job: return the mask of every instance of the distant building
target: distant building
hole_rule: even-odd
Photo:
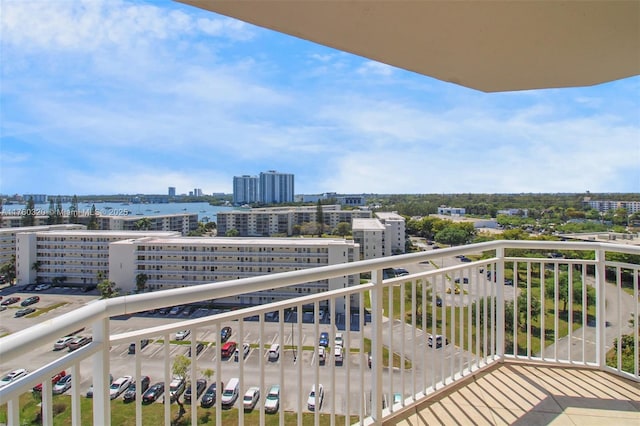
[[[234,229],[238,231],[238,235],[242,237],[266,237],[278,235],[285,236],[293,236],[294,226],[309,223],[317,223],[317,206],[286,206],[282,207],[261,208],[246,210],[238,210],[217,213],[217,227],[218,235],[224,236],[228,230]],[[325,233],[331,233],[341,221],[351,224],[354,218],[372,218],[372,211],[354,210],[342,210],[340,205],[322,205]]]
[[[175,197],[176,195],[176,188],[174,187],[168,187],[168,196],[171,197]]]
[[[203,196],[203,192],[201,188],[194,188],[193,195],[196,197],[201,197]]]
[[[385,240],[386,244],[390,245],[392,255],[393,254],[402,254],[406,252],[406,223],[405,218],[395,212],[376,212],[375,215],[385,227]]]
[[[242,175],[244,176],[237,176],[233,178],[233,203],[237,205],[250,204],[256,203],[260,201],[259,194],[259,186],[260,188],[259,178],[256,176]]]
[[[265,172],[261,172],[259,178],[260,182],[259,191],[260,202],[266,204],[271,204],[290,203],[294,201],[294,174],[280,173],[273,170]]]
[[[153,237],[157,239],[181,236],[176,232],[112,231],[65,230],[49,231],[21,232],[16,234],[16,281],[18,285],[30,284],[39,281],[50,283],[56,278],[64,278],[65,285],[78,286],[97,285],[97,273],[103,273],[105,278],[110,276],[109,243],[129,239],[137,239],[143,237]],[[33,266],[37,261],[40,266],[39,270],[34,270]],[[123,265],[113,265],[116,269]]]
[[[438,207],[438,215],[457,216],[463,216],[467,213],[466,212],[465,208],[459,208],[443,206],[439,206],[441,207]]]
[[[359,195],[346,195],[342,194],[340,195],[334,192],[330,192],[321,194],[297,195],[295,198],[296,202],[309,203],[317,203],[317,201],[335,200],[334,202],[342,206],[362,207],[366,205],[367,198],[365,194]]]
[[[392,255],[391,244],[387,243],[386,238],[386,229],[379,219],[354,219],[352,225],[352,233],[354,241],[359,245],[360,253],[360,259],[365,260],[384,257]]]
[[[587,206],[600,212],[607,212],[612,210],[616,210],[622,208],[626,209],[628,214],[632,214],[640,212],[640,201],[622,201],[600,200],[592,200],[587,196],[583,201],[583,206]]]
[[[43,204],[48,202],[48,196],[45,194],[25,194],[24,193],[23,198],[25,201],[29,201],[30,198],[33,198],[34,203],[37,204]]]
[[[528,217],[528,209],[517,209],[513,208],[515,209],[507,209],[499,210],[497,211],[497,215],[520,216],[525,218]]]

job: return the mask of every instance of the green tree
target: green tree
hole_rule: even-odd
[[[89,230],[97,230],[98,228],[97,212],[96,211],[95,204],[93,204],[90,213],[88,227]]]
[[[69,209],[69,218],[68,220],[70,224],[75,224],[79,223],[79,216],[78,199],[76,195],[74,195]]]
[[[151,221],[148,217],[143,217],[135,222],[135,226],[136,230],[138,230],[145,231],[150,229],[151,225]]]
[[[62,203],[61,198],[59,195],[56,200],[55,220],[55,224],[61,224],[64,222],[63,211]]]
[[[28,199],[27,205],[26,203],[26,208],[22,216],[22,226],[35,226],[36,213],[34,200],[32,196]]]
[[[140,273],[136,275],[136,290],[139,294],[140,293],[144,292],[146,288],[146,283],[148,280],[148,275],[143,273]]]
[[[317,202],[316,221],[318,225],[318,236],[321,236],[324,232],[324,217],[322,205],[320,200],[319,198]]]
[[[228,230],[227,230],[225,234],[226,237],[237,237],[239,236],[239,232],[237,229],[233,228],[232,228]]]
[[[186,383],[188,381],[191,362],[190,358],[184,355],[177,355],[174,359],[172,370],[173,376],[180,379]],[[178,416],[178,420],[182,418],[182,417],[186,412],[183,404],[180,400],[180,395],[177,395],[176,402],[180,408]]]
[[[348,235],[351,235],[352,231],[351,226],[351,224],[347,222],[339,222],[336,227],[336,228],[333,234],[342,236],[343,238]]]
[[[52,196],[49,200],[49,207],[48,212],[47,223],[48,225],[52,225],[56,223],[56,218],[55,205],[53,197]]]
[[[0,268],[0,273],[6,277],[7,282],[11,285],[13,285],[16,275],[16,257],[14,253],[10,257],[9,261],[4,263]]]
[[[449,226],[438,232],[435,236],[435,241],[443,244],[452,245],[450,246],[460,245],[464,244],[467,240],[468,236],[466,232],[462,229],[451,226]]]
[[[120,294],[116,288],[116,283],[108,279],[102,272],[98,272],[97,276],[98,280],[97,288],[102,298],[104,299],[116,297]]]

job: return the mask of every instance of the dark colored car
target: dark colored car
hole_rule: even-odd
[[[206,379],[198,379],[196,382],[196,401],[204,391],[207,385]],[[186,390],[184,394],[184,402],[187,404],[191,404],[192,400],[191,387],[191,383],[187,383]]]
[[[29,308],[24,308],[19,310],[15,312],[15,317],[22,317],[32,313],[36,311],[36,309],[35,308],[27,307]]]
[[[321,346],[328,347],[329,341],[329,334],[326,332],[322,332],[320,335],[319,342],[319,346]]]
[[[217,382],[212,382],[204,394],[201,400],[201,406],[204,408],[208,408],[214,405],[216,400],[216,390]],[[224,383],[222,382],[220,387],[224,388]]]
[[[13,296],[15,297],[10,297],[6,299],[0,303],[1,305],[6,306],[16,303],[19,301],[20,301],[20,297],[17,297]]]
[[[161,396],[163,395],[164,391],[164,382],[158,382],[146,390],[143,395],[142,402],[145,404],[149,404],[157,400]]]
[[[141,339],[140,344],[140,348],[141,350],[149,344],[150,340],[151,339]],[[135,343],[131,343],[129,346],[128,354],[135,354],[136,349],[136,345]]]
[[[32,296],[22,301],[21,306],[25,307],[36,303],[39,302],[40,298],[39,296]]]
[[[225,342],[231,337],[232,333],[232,328],[228,326],[225,326],[225,327],[221,329],[221,342],[223,343]]]
[[[136,398],[136,381],[134,380],[129,386],[125,392],[123,398],[124,402],[133,402]],[[141,394],[144,394],[149,387],[150,383],[150,376],[143,376],[141,379]]]
[[[204,344],[200,342],[199,341],[196,345],[196,356],[200,354],[200,353],[204,348]],[[188,353],[188,357],[191,357],[191,347],[189,347]]]

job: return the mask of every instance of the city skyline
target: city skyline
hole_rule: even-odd
[[[232,193],[233,178],[247,170],[279,170],[296,176],[296,193],[309,194],[329,192],[350,193],[635,193],[640,191],[640,76],[591,87],[485,94],[279,34],[175,2],[91,1],[87,2],[3,1],[1,18],[3,65],[1,71],[3,108],[0,123],[0,193],[95,194],[142,193],[165,194],[169,186],[187,189],[202,188],[204,193]]]

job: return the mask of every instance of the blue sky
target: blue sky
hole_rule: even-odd
[[[1,42],[0,193],[95,194],[130,193],[166,193],[168,186],[175,186],[180,194],[199,187],[206,193],[231,192],[233,176],[272,170],[295,174],[296,193],[431,193],[640,192],[640,77],[590,87],[487,94],[422,76],[170,1],[56,1],[0,0]]]

